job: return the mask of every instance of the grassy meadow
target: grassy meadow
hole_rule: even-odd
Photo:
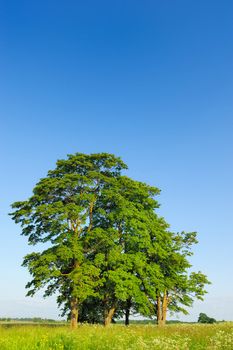
[[[126,327],[122,325],[113,325],[108,328],[98,325],[80,325],[75,331],[66,326],[55,326],[57,327],[34,325],[0,325],[0,350],[7,350],[101,350],[142,350],[146,349],[151,350],[155,349],[168,350],[178,350],[193,349],[197,350],[206,349],[212,350],[219,349],[233,349],[233,323],[230,322],[211,325],[193,324],[186,324],[168,325],[161,329],[154,325],[133,325]]]

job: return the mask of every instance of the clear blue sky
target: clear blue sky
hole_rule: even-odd
[[[180,319],[196,320],[200,311],[218,319],[233,320],[233,283],[232,279],[233,213],[233,117],[233,3],[229,0],[174,0],[62,1],[10,1],[2,0],[0,4],[0,105],[1,127],[0,147],[1,153],[0,191],[1,195],[0,216],[0,272],[2,280],[0,294],[0,316],[28,316],[57,317],[58,313],[54,300],[43,301],[39,295],[33,299],[25,299],[24,286],[29,279],[29,273],[20,266],[23,257],[29,250],[25,238],[20,235],[20,228],[11,221],[7,214],[10,210],[10,203],[28,198],[36,182],[54,167],[56,160],[74,152],[108,152],[121,156],[129,166],[128,175],[156,186],[162,190],[159,200],[161,204],[160,214],[170,223],[173,230],[198,231],[199,242],[192,260],[195,270],[200,270],[207,274],[212,283],[204,303],[196,303],[189,316]]]

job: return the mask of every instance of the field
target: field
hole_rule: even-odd
[[[146,349],[151,350],[155,349],[168,350],[180,350],[191,349],[196,350],[207,349],[211,350],[220,349],[233,349],[233,322],[210,325],[192,325],[188,324],[168,325],[162,329],[152,325],[134,325],[127,327],[120,325],[114,325],[107,328],[97,325],[80,325],[77,329],[72,331],[68,327],[60,326],[53,327],[49,326],[16,325],[11,326],[3,325],[0,326],[0,350],[7,350],[101,350],[142,350]]]

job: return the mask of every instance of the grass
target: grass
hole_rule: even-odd
[[[99,350],[151,350],[155,349],[168,350],[189,350],[197,350],[206,349],[211,350],[220,349],[233,350],[233,322],[210,325],[191,325],[187,324],[169,325],[161,329],[154,325],[134,325],[127,327],[120,325],[113,325],[108,328],[97,325],[80,325],[77,330],[71,330],[67,327],[62,326],[58,327],[23,325],[17,325],[9,327],[4,326],[0,326],[0,349],[3,350]]]

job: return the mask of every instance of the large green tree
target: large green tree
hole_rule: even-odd
[[[90,236],[91,246],[98,247],[94,250],[95,258],[94,260],[99,262],[98,266],[101,270],[102,282],[99,289],[100,302],[103,306],[104,314],[104,322],[107,326],[111,321],[114,315],[122,315],[124,309],[127,319],[129,316],[129,308],[135,303],[146,308],[147,299],[141,286],[142,282],[138,271],[142,271],[146,272],[147,262],[145,252],[150,246],[150,231],[152,216],[158,227],[164,224],[162,220],[158,219],[154,211],[159,205],[153,197],[159,193],[158,189],[147,185],[141,182],[135,181],[125,176],[117,177],[103,189],[102,194],[97,202],[97,210],[93,223],[96,228],[95,235]],[[158,277],[158,270],[153,270],[154,274],[154,278]],[[158,241],[157,246],[159,243],[159,236]]]
[[[87,155],[78,153],[74,155],[69,155],[67,160],[58,160],[55,170],[49,171],[47,176],[39,181],[33,190],[33,194],[27,201],[16,202],[11,206],[14,210],[11,214],[14,221],[22,225],[22,235],[28,237],[29,244],[34,245],[41,243],[47,243],[45,250],[31,253],[24,258],[23,265],[29,268],[32,279],[26,286],[29,290],[27,294],[32,296],[37,290],[44,288],[44,295],[48,296],[57,293],[59,305],[63,305],[65,312],[69,311],[72,327],[76,327],[78,318],[78,311],[82,302],[89,297],[96,296],[97,286],[101,281],[99,277],[100,270],[93,261],[89,259],[87,241],[95,229],[93,225],[93,218],[96,204],[105,186],[120,175],[121,170],[127,168],[121,159],[109,154],[95,154]]]

